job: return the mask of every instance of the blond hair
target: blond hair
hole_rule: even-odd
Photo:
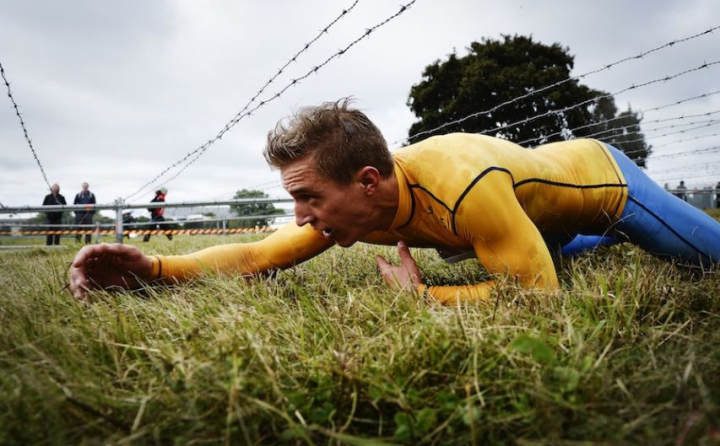
[[[393,160],[384,138],[379,130],[364,113],[349,107],[352,101],[349,97],[335,102],[327,102],[315,107],[302,108],[291,117],[285,126],[281,120],[268,135],[264,156],[268,163],[275,168],[281,168],[293,162],[309,156],[319,174],[342,185],[350,184],[356,171],[365,166],[375,167],[383,178],[389,177],[393,171]]]

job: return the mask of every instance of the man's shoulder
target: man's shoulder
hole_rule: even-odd
[[[394,157],[412,177],[431,179],[437,179],[445,183],[450,178],[455,178],[458,173],[464,171],[471,171],[475,172],[498,162],[497,154],[502,152],[506,145],[517,148],[514,143],[483,135],[463,133],[450,134],[432,137],[412,145],[394,151]]]
[[[510,141],[485,135],[466,133],[451,133],[444,135],[431,137],[411,145],[396,149],[393,153],[396,158],[405,159],[426,159],[433,163],[438,162],[448,163],[448,162],[468,160],[472,162],[484,159],[490,162],[500,153],[510,150],[518,150],[523,148]]]
[[[403,148],[394,156],[403,173],[411,190],[424,196],[428,194],[435,200],[441,201],[452,209],[474,183],[492,167],[505,166],[508,155],[501,155],[504,151],[520,148],[511,142],[481,135],[457,133],[427,139],[420,143]]]

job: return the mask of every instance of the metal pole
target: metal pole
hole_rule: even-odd
[[[122,206],[122,198],[118,198],[115,202],[116,208],[115,206],[116,216],[116,243],[123,244],[123,231]]]

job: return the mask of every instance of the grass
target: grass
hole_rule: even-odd
[[[45,251],[40,249],[0,253],[0,444],[94,445],[127,444],[454,445],[720,445],[720,279],[715,273],[701,277],[657,260],[627,245],[564,261],[558,268],[563,287],[556,293],[529,292],[507,285],[500,287],[490,301],[450,308],[424,302],[413,294],[386,290],[372,260],[377,251],[396,259],[393,249],[359,245],[347,250],[334,248],[310,262],[268,278],[211,277],[173,288],[150,288],[141,293],[94,293],[92,305],[77,304],[63,289],[74,248]],[[427,280],[433,284],[481,281],[484,272],[471,261],[448,267],[430,250],[414,251]],[[247,237],[181,237],[170,243],[162,236],[140,246],[148,253],[174,254]]]

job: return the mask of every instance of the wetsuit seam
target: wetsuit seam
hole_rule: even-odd
[[[411,207],[409,215],[406,222],[396,228],[398,230],[403,228],[409,225],[412,221],[416,208],[416,201],[415,196],[413,192],[413,185],[408,182],[406,182],[410,195]]]
[[[488,174],[491,172],[496,171],[504,172],[509,175],[512,183],[514,184],[515,182],[512,172],[508,169],[494,166],[487,168],[472,180],[459,196],[453,209],[451,210],[448,208],[451,214],[452,224],[452,231],[454,235],[458,236],[456,228],[456,213],[461,204],[464,199],[469,193],[472,188],[474,188],[477,183]]]
[[[624,175],[621,176],[622,170],[619,165],[618,161],[614,159],[608,145],[600,142],[596,140],[592,140],[596,145],[606,158],[608,162],[613,170],[620,184],[623,184],[622,178]],[[614,209],[613,216],[617,216],[622,200],[619,200]],[[623,183],[627,186],[627,180]],[[629,196],[629,189],[628,187],[628,198]]]
[[[605,143],[605,148],[602,147],[600,142],[593,140],[596,144],[608,161],[620,184],[623,184],[622,177],[619,171],[618,172],[619,166],[616,169],[615,165],[617,163],[613,163],[614,159],[610,153],[609,149]]]
[[[513,188],[515,189],[526,184],[533,183],[539,183],[546,184],[554,186],[565,187],[577,189],[583,189],[606,188],[614,187],[617,188],[627,188],[627,184],[623,184],[621,181],[619,184],[613,183],[604,183],[585,185],[581,185],[569,183],[565,183],[537,178],[529,178],[513,184]]]
[[[445,202],[441,200],[437,197],[429,190],[419,184],[408,184],[412,191],[412,189],[419,189],[428,194],[432,199],[440,204],[444,207],[450,212],[452,213],[453,211]]]

